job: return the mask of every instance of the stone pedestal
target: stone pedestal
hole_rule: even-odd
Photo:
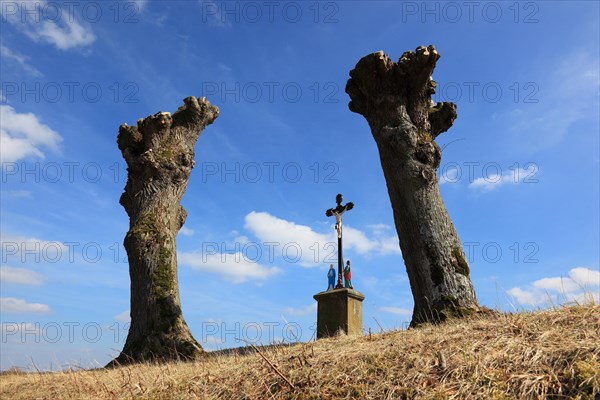
[[[336,335],[339,330],[349,335],[362,335],[362,302],[366,296],[361,293],[352,289],[342,288],[318,293],[312,297],[318,302],[317,325],[317,339]]]

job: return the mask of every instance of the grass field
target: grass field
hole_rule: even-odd
[[[132,398],[155,399],[219,398],[228,399],[339,399],[386,399],[409,398],[440,399],[464,398],[475,399],[600,399],[600,305],[579,305],[529,313],[483,315],[461,320],[452,320],[440,326],[427,325],[415,330],[386,332],[360,337],[338,337],[301,344],[263,348],[247,354],[218,354],[199,362],[156,365],[135,365],[107,370],[71,371],[48,373],[33,373],[5,372],[0,377],[0,399],[115,399]]]

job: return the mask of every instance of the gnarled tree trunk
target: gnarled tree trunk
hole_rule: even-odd
[[[162,361],[197,358],[204,351],[193,337],[182,315],[178,287],[176,249],[176,235],[184,223],[187,213],[180,203],[194,165],[194,146],[205,126],[210,124],[218,117],[219,110],[204,98],[187,97],[184,103],[172,116],[167,112],[161,112],[139,120],[135,128],[126,124],[120,126],[117,143],[128,166],[128,180],[120,201],[130,218],[130,228],[123,242],[128,255],[131,284],[131,325],[122,353],[108,366],[143,361]]]
[[[414,307],[411,327],[426,321],[439,322],[451,315],[463,315],[480,310],[469,275],[469,268],[458,236],[441,198],[436,172],[441,160],[441,151],[434,139],[451,127],[456,117],[456,105],[452,103],[432,103],[431,96],[435,92],[436,84],[431,77],[439,56],[434,46],[417,48],[415,53],[406,51],[396,64],[382,52],[373,53],[362,58],[351,72],[345,89],[351,99],[349,106],[351,111],[361,114],[366,118],[378,147],[382,166],[393,210],[394,219],[414,299]]]

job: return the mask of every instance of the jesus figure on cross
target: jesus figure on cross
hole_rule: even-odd
[[[344,287],[342,279],[343,275],[342,231],[342,215],[347,211],[351,210],[355,206],[351,201],[342,206],[343,197],[341,193],[336,196],[336,201],[337,205],[335,208],[331,208],[326,211],[326,216],[335,216],[336,220],[335,228],[337,233],[338,241],[338,279],[337,284],[335,288],[338,289]]]

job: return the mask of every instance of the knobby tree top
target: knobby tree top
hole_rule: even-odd
[[[441,133],[449,129],[457,116],[455,104],[446,102],[438,104],[432,107],[431,96],[435,91],[437,85],[432,76],[436,63],[440,56],[434,46],[418,47],[415,52],[409,51],[405,52],[396,63],[381,51],[370,54],[362,58],[351,72],[346,89],[351,98],[349,105],[351,111],[361,114],[369,121],[384,121],[388,125],[399,125],[408,122],[422,132],[426,132],[430,134],[429,140],[433,140]]]

